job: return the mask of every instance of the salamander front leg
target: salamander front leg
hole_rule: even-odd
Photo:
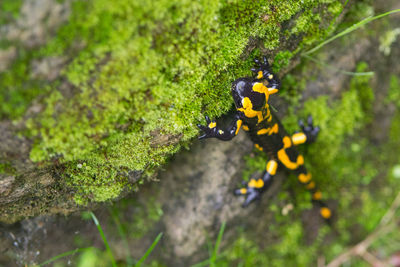
[[[311,143],[315,141],[319,133],[320,129],[317,125],[314,127],[313,123],[313,119],[311,115],[307,117],[307,125],[305,125],[303,121],[299,119],[299,125],[302,131],[302,132],[297,133],[293,134],[291,138],[294,145],[297,145],[305,143]]]
[[[246,187],[238,189],[237,188],[234,192],[235,195],[242,195],[246,196],[245,202],[244,202],[242,206],[245,207],[255,200],[260,198],[262,193],[269,187],[272,183],[273,178],[276,173],[278,165],[277,161],[273,160],[269,160],[267,164],[266,170],[264,173],[263,177],[258,179],[252,179],[248,182],[245,183]]]
[[[242,124],[239,113],[236,113],[233,120],[228,128],[229,129],[223,130],[217,127],[217,123],[215,121],[211,121],[209,117],[205,116],[206,121],[208,125],[203,125],[197,124],[198,128],[203,131],[204,134],[197,138],[199,139],[212,138],[216,138],[220,140],[227,141],[231,140],[231,139],[237,135],[239,131]]]

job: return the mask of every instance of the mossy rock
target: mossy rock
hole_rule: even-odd
[[[66,7],[71,13],[67,22],[54,31],[54,36],[48,37],[45,44],[38,44],[32,47],[16,40],[1,39],[6,49],[15,48],[17,53],[7,70],[0,73],[0,99],[6,103],[0,107],[0,119],[9,126],[9,136],[0,140],[6,144],[22,142],[25,149],[17,149],[14,157],[10,157],[11,145],[5,146],[0,155],[0,163],[7,167],[2,179],[11,175],[16,180],[7,189],[8,194],[0,197],[2,221],[11,222],[29,216],[46,213],[59,212],[67,213],[93,203],[116,199],[133,190],[146,178],[151,178],[156,170],[165,163],[168,158],[182,147],[187,147],[198,132],[195,126],[206,115],[216,117],[228,111],[232,106],[229,88],[235,78],[248,75],[253,59],[262,55],[268,56],[276,72],[283,74],[293,67],[300,53],[332,32],[343,10],[343,1],[326,0],[316,1],[185,1],[139,1],[121,0],[116,2],[104,1],[50,1]],[[51,176],[53,183],[43,185],[35,181],[25,181],[42,174]],[[35,187],[26,190],[16,201],[7,201],[26,183],[33,183]],[[9,26],[24,17],[12,9],[13,14],[1,27]],[[49,200],[43,204],[35,195]],[[34,203],[26,207],[28,199]],[[28,1],[21,3],[23,9]]]

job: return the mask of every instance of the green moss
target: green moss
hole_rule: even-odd
[[[282,51],[277,53],[274,59],[273,65],[272,67],[274,72],[278,73],[281,69],[285,68],[289,65],[290,61],[290,60],[294,55],[292,52],[288,51]]]
[[[370,85],[370,81],[372,78],[372,76],[355,76],[351,81],[350,86],[352,90],[356,90],[361,106],[364,115],[363,117],[366,122],[370,121],[372,118],[372,113],[373,103],[375,98],[373,89]],[[364,62],[357,63],[356,72],[368,72],[368,65]]]
[[[0,162],[0,174],[14,174],[15,172],[15,170],[9,162]]]
[[[0,25],[8,23],[18,18],[21,5],[22,5],[22,0],[4,0],[0,2]]]
[[[379,49],[385,56],[389,56],[391,51],[391,46],[396,40],[400,34],[400,28],[396,28],[388,31],[383,35],[379,38],[380,44]]]
[[[315,27],[321,20],[320,16],[317,14],[313,14],[312,10],[306,10],[308,11],[302,13],[296,21],[295,26],[290,30],[291,34],[296,34],[305,33],[309,31],[310,29]]]
[[[44,94],[47,90],[43,87],[43,83],[38,80],[34,80],[30,78],[30,61],[32,57],[31,53],[29,51],[21,50],[18,54],[18,58],[14,61],[9,70],[0,73],[0,102],[2,103],[0,107],[0,119],[8,118],[15,119],[21,116],[31,104],[32,100],[40,94]]]
[[[233,266],[233,263],[238,266],[250,267],[251,266],[311,266],[315,265],[314,259],[320,252],[320,247],[323,242],[322,236],[327,232],[327,228],[320,232],[319,238],[317,240],[314,244],[305,246],[303,242],[303,235],[304,235],[301,224],[298,222],[294,222],[283,231],[275,234],[280,236],[280,241],[275,241],[269,240],[269,245],[262,249],[253,241],[248,238],[243,232],[239,233],[239,237],[228,249],[223,252],[224,258],[218,262],[218,266]]]
[[[37,136],[31,155],[32,161],[45,162],[56,157],[66,166],[65,175],[68,184],[76,189],[75,200],[79,205],[91,200],[102,201],[117,197],[123,189],[130,187],[128,171],[134,170],[149,174],[180,147],[177,143],[184,144],[198,133],[195,124],[203,119],[204,109],[211,118],[219,115],[231,108],[230,84],[236,77],[247,75],[252,59],[240,60],[241,56],[251,38],[264,39],[267,48],[277,47],[280,42],[280,25],[302,10],[302,19],[315,16],[312,10],[320,4],[315,1],[307,1],[303,4],[277,1],[239,1],[235,2],[201,1],[157,1],[132,1],[124,0],[117,3],[102,1],[73,2],[72,13],[69,23],[61,28],[56,37],[44,47],[34,53],[34,57],[55,56],[67,53],[76,53],[76,57],[66,68],[63,73],[76,92],[72,97],[66,98],[52,86],[51,92],[45,101],[46,108],[39,118],[35,118],[27,122],[30,136]],[[289,60],[293,55],[289,50],[277,54],[275,67],[283,68],[289,64]],[[76,41],[85,45],[82,50],[76,51]],[[296,32],[309,30],[298,26]],[[251,57],[258,56],[259,52],[255,49]]]
[[[391,75],[390,79],[390,83],[389,90],[388,94],[385,100],[386,105],[387,104],[390,103],[394,103],[399,109],[400,107],[400,85],[399,78],[395,75]]]

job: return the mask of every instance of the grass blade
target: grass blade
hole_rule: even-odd
[[[139,260],[136,264],[135,267],[140,267],[141,265],[146,259],[150,254],[160,240],[163,234],[164,233],[160,233],[156,238],[151,245],[147,250],[145,253]]]
[[[40,267],[46,265],[55,261],[61,258],[85,251],[86,250],[94,248],[95,247],[88,247],[84,248],[79,248],[69,251],[59,254],[42,263],[38,265],[36,265]]]
[[[322,47],[336,39],[349,33],[372,21],[397,12],[400,12],[400,9],[396,9],[378,15],[373,17],[368,17],[362,20],[346,29],[323,42],[310,50],[303,53],[302,55],[308,55],[316,51]]]
[[[347,71],[334,67],[333,66],[328,64],[313,57],[306,55],[304,55],[305,58],[310,60],[316,63],[317,64],[328,68],[347,75],[356,76],[370,76],[374,75],[374,72],[353,72]]]
[[[204,267],[212,265],[210,264],[211,260],[209,259],[207,259],[203,261],[190,266],[191,267]],[[217,255],[215,260],[218,260],[222,258],[228,253],[224,252],[223,252],[218,255]]]
[[[127,267],[129,267],[133,266],[133,263],[134,261],[130,254],[130,252],[129,245],[126,233],[122,225],[117,212],[113,208],[109,208],[108,210],[112,217],[115,224],[116,224],[118,231],[119,234],[123,241],[124,246],[126,250],[127,255],[126,257],[126,261]]]
[[[210,266],[215,266],[215,263],[217,259],[218,250],[221,242],[224,231],[226,224],[227,223],[223,222],[220,229],[214,248],[212,255],[210,259]]]
[[[105,235],[101,226],[99,223],[98,219],[96,217],[93,212],[90,212],[90,214],[100,234],[104,244],[106,248],[106,250],[110,258],[113,267],[117,267],[117,266],[116,262],[109,245],[106,239]]]

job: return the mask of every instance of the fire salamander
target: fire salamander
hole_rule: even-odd
[[[257,179],[252,179],[245,183],[245,187],[235,190],[235,195],[245,195],[244,208],[259,197],[271,184],[279,166],[282,165],[286,168],[294,171],[297,176],[300,183],[302,184],[311,192],[313,203],[317,205],[321,216],[325,219],[330,219],[332,213],[322,200],[322,193],[316,186],[311,174],[306,169],[304,165],[304,159],[295,147],[300,144],[314,142],[319,132],[319,127],[314,127],[311,116],[309,117],[306,126],[301,120],[299,123],[302,131],[289,136],[275,114],[270,108],[268,101],[270,95],[277,93],[280,88],[280,82],[271,71],[267,59],[264,57],[262,62],[255,60],[256,68],[251,69],[255,74],[255,78],[239,78],[232,83],[231,92],[235,104],[236,110],[233,120],[227,129],[223,130],[218,127],[215,121],[212,121],[206,116],[207,125],[196,125],[205,133],[199,137],[199,139],[210,138],[215,138],[226,141],[230,140],[237,135],[241,128],[248,133],[256,148],[268,154],[269,160],[266,165],[266,169],[262,177]]]

